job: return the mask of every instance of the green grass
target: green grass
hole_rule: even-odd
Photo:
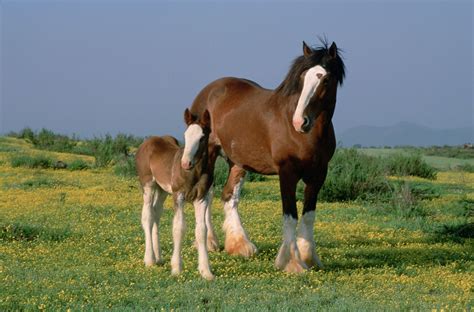
[[[421,151],[415,148],[409,149],[395,148],[391,149],[371,148],[365,148],[361,149],[358,149],[358,151],[367,155],[372,156],[378,157],[379,156],[386,157],[398,154],[413,155],[421,152],[423,160],[428,164],[434,167],[439,170],[449,170],[454,169],[457,167],[467,165],[474,166],[474,158],[456,158],[444,156],[423,154],[423,149],[420,149]]]
[[[269,177],[262,181],[246,182],[239,210],[249,236],[260,252],[249,260],[230,256],[223,251],[210,254],[211,268],[217,279],[212,282],[204,281],[197,271],[197,253],[194,247],[194,210],[189,204],[185,209],[187,230],[183,244],[184,273],[177,278],[170,275],[172,208],[171,199],[166,201],[161,223],[161,240],[165,264],[147,269],[143,264],[144,241],[140,221],[142,197],[136,180],[119,178],[111,168],[87,170],[48,170],[13,167],[7,162],[0,164],[0,185],[22,185],[22,187],[0,187],[0,310],[180,310],[323,311],[448,310],[464,310],[474,305],[472,294],[474,255],[472,231],[474,204],[474,174],[465,172],[440,172],[434,181],[420,178],[404,177],[390,180],[394,188],[389,197],[366,201],[318,202],[315,237],[319,254],[325,266],[324,270],[313,269],[300,275],[292,275],[276,270],[273,265],[282,237],[281,203],[276,177]],[[221,227],[223,220],[222,203],[216,197],[213,208],[213,220],[222,248],[224,237]],[[0,152],[0,159],[10,159],[12,152]]]

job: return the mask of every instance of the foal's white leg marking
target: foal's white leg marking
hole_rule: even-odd
[[[211,186],[208,192],[208,203],[206,211],[206,216],[207,238],[207,247],[209,251],[218,251],[219,247],[216,234],[215,233],[212,223],[211,218],[211,210],[212,202],[214,194],[213,190],[213,186]]]
[[[172,275],[177,275],[181,273],[182,269],[182,260],[181,255],[182,243],[182,239],[184,235],[185,230],[184,207],[184,196],[181,192],[177,197],[175,204],[175,212],[173,220],[173,231],[172,229],[173,237],[173,253],[171,261]]]
[[[225,220],[223,224],[223,228],[226,237],[225,242],[225,249],[229,254],[240,255],[245,257],[249,257],[255,254],[257,250],[254,244],[250,242],[243,227],[237,210],[240,194],[240,190],[243,184],[244,180],[242,177],[239,182],[234,187],[232,196],[228,201],[224,203]]]
[[[299,224],[297,238],[297,245],[302,259],[309,268],[315,264],[322,268],[322,264],[317,254],[315,249],[314,234],[313,229],[315,218],[315,211],[311,211],[303,214],[302,218]]]
[[[145,238],[145,250],[144,261],[146,266],[150,266],[156,263],[156,259],[153,251],[152,240],[152,230],[155,219],[153,208],[153,204],[154,194],[156,191],[156,185],[154,181],[145,184],[143,188],[143,197],[144,205],[143,203],[141,222],[142,220],[142,226],[144,230]]]
[[[204,135],[203,129],[197,124],[191,124],[186,130],[184,134],[185,140],[185,145],[181,161],[183,168],[188,169],[187,164],[192,162],[197,151],[199,147],[200,140]]]
[[[198,269],[202,277],[208,280],[214,279],[214,275],[212,274],[210,269],[208,256],[207,245],[207,231],[205,219],[205,216],[208,204],[208,199],[209,193],[203,199],[194,201],[195,214],[196,224],[195,233],[198,250]]]
[[[302,262],[296,242],[296,230],[297,220],[290,216],[284,214],[283,223],[283,242],[280,248],[275,262],[275,266],[280,269],[293,273],[297,273],[302,272],[307,269],[307,267],[304,262]]]
[[[326,70],[320,65],[316,65],[308,70],[305,75],[304,80],[304,84],[299,98],[298,103],[293,116],[293,124],[302,125],[304,120],[304,116],[303,115],[305,110],[316,90],[321,80],[318,76],[322,77],[327,74]]]

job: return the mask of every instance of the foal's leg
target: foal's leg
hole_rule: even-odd
[[[240,195],[240,191],[244,181],[245,174],[245,170],[229,162],[230,169],[227,181],[222,193],[222,198],[224,202],[225,222],[224,220],[223,228],[225,232],[225,250],[232,255],[240,255],[245,257],[249,257],[255,254],[257,250],[254,244],[250,242],[244,229],[241,223],[240,217],[237,209]]]
[[[153,201],[155,194],[157,186],[154,181],[150,181],[143,186],[143,198],[144,204],[143,204],[141,220],[144,231],[145,237],[145,250],[144,261],[146,266],[151,266],[156,263],[156,259],[153,251],[152,236],[152,231],[155,219],[155,213],[153,207]]]
[[[302,272],[308,268],[301,258],[296,241],[297,214],[296,203],[296,185],[298,181],[298,177],[296,176],[292,167],[288,166],[280,167],[279,177],[280,179],[280,189],[282,198],[283,210],[283,242],[280,248],[275,262],[275,266],[280,269],[288,272],[295,273]]]
[[[202,199],[196,200],[194,202],[196,225],[195,232],[196,240],[198,251],[198,269],[202,277],[208,280],[214,279],[214,275],[212,274],[210,269],[209,262],[207,246],[207,231],[205,218],[208,205],[209,193]]]
[[[216,234],[215,233],[211,220],[211,210],[212,202],[214,194],[213,190],[213,186],[211,186],[209,190],[208,203],[206,211],[206,217],[205,222],[206,220],[207,234],[207,245],[208,251],[217,251],[219,250],[219,246]]]
[[[179,275],[182,271],[182,260],[181,255],[182,243],[182,239],[184,235],[185,230],[184,207],[184,197],[183,193],[173,194],[174,203],[174,207],[173,230],[172,229],[173,237],[173,253],[171,261],[172,275]]]
[[[156,264],[160,264],[163,262],[161,252],[159,234],[159,226],[160,220],[163,210],[163,205],[168,195],[160,186],[157,186],[154,195],[153,201],[154,223],[153,221],[152,236],[153,251],[154,255]]]
[[[299,225],[297,237],[297,244],[302,259],[309,268],[317,264],[321,268],[323,267],[319,257],[315,249],[314,232],[313,232],[315,217],[315,212],[318,193],[324,181],[325,174],[322,174],[322,180],[321,175],[317,181],[306,182],[304,204],[302,218]]]

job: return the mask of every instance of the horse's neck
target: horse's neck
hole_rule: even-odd
[[[289,96],[284,95],[277,91],[274,91],[274,93],[271,98],[271,102],[273,102],[269,104],[274,106],[276,105],[280,112],[284,112],[284,117],[291,125],[292,121],[292,118],[296,109],[300,95],[299,93],[294,94]]]

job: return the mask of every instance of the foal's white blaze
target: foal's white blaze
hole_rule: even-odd
[[[293,124],[296,131],[302,132],[301,128],[304,123],[304,117],[303,115],[305,110],[316,90],[321,80],[327,73],[325,69],[322,66],[318,65],[309,69],[306,73],[304,79],[304,83],[302,91],[300,96],[298,102],[295,112],[293,116]]]
[[[204,135],[203,129],[197,124],[191,124],[186,130],[184,134],[185,138],[185,145],[183,155],[181,161],[181,165],[183,169],[189,169],[192,167],[194,158],[197,151],[199,147],[200,140]]]

